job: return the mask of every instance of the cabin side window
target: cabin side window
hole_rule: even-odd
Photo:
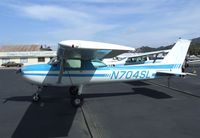
[[[139,57],[131,57],[127,59],[126,64],[130,65],[131,64],[144,64],[145,61],[147,61],[147,56],[143,56]]]
[[[79,59],[67,59],[65,62],[65,67],[72,68],[81,68],[81,60]]]

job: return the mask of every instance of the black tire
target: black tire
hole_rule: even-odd
[[[84,100],[82,96],[80,95],[76,96],[75,96],[71,98],[71,102],[72,106],[77,107],[75,108],[80,107],[83,105]]]
[[[71,86],[69,90],[70,94],[70,95],[74,96],[78,95],[78,87],[74,86]]]

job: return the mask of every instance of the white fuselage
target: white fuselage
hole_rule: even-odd
[[[153,63],[155,64],[129,65],[114,67],[109,67],[109,66],[90,69],[86,69],[82,68],[78,69],[73,69],[65,68],[62,74],[62,77],[60,82],[58,82],[59,74],[59,67],[55,67],[49,64],[37,65],[26,66],[21,69],[23,77],[33,84],[49,86],[49,85],[54,86],[75,86],[88,84],[95,83],[110,82],[129,81],[138,80],[151,79],[160,77],[164,77],[162,75],[156,74],[156,71],[159,70],[168,71],[172,68],[176,70],[181,68],[182,67],[178,64],[172,64],[164,65],[159,63],[157,64]]]

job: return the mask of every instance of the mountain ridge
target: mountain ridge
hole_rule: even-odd
[[[136,53],[140,53],[149,52],[163,50],[171,49],[174,45],[175,44],[170,44],[172,45],[163,46],[157,47],[159,48],[155,48],[148,46],[143,46],[139,48],[136,49]],[[198,38],[190,39],[192,40],[189,50],[189,54],[192,55],[196,55],[198,54],[199,56],[200,52],[200,37],[196,37]]]

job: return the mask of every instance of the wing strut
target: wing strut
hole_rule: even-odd
[[[57,84],[61,83],[62,77],[64,70],[64,59],[62,58],[59,60],[61,61],[60,64],[60,70],[57,83],[59,83]]]

